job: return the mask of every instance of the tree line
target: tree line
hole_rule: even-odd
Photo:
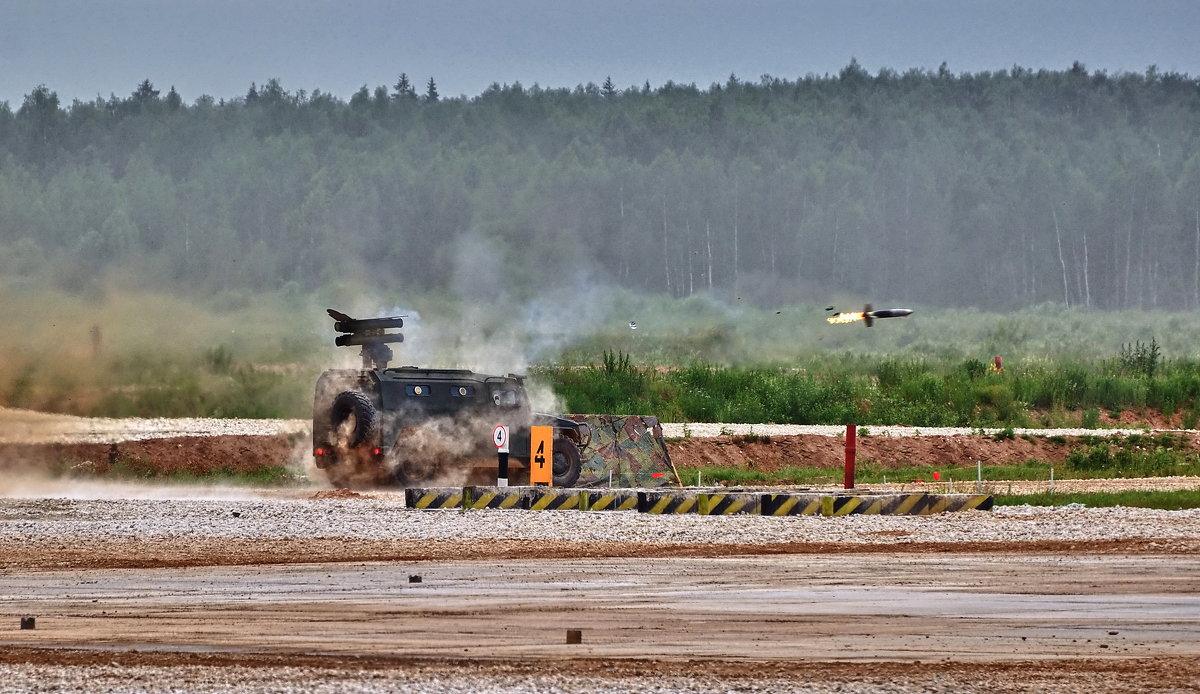
[[[1004,310],[1046,302],[1100,309],[1200,309],[1200,79],[1150,68],[1143,73],[1031,69],[955,74],[946,69],[868,72],[853,60],[836,75],[727,80],[704,87],[670,82],[618,88],[610,79],[565,90],[496,83],[477,96],[444,97],[431,76],[421,89],[403,73],[392,86],[363,87],[345,101],[323,91],[290,91],[273,78],[234,98],[184,97],[144,80],[127,96],[63,104],[50,86],[36,86],[19,105],[0,104],[0,277],[82,291],[109,272],[135,276],[147,286],[187,294],[220,290],[321,292],[338,283],[357,282],[395,293],[419,291],[488,295],[498,283],[512,296],[531,297],[588,283],[614,284],[649,293],[685,296],[706,292],[765,305],[843,297]]]

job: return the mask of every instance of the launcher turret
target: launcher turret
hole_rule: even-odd
[[[335,337],[335,344],[339,346],[359,345],[364,369],[384,370],[394,354],[388,344],[403,342],[403,334],[387,330],[403,328],[403,316],[384,317],[365,319],[356,319],[333,309],[327,309],[327,313],[334,319],[334,330],[342,334]]]

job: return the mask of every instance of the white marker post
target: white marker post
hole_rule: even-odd
[[[506,426],[502,425],[498,425],[494,428],[492,440],[498,451],[498,472],[497,487],[508,487],[508,458],[509,454],[508,437],[508,430]]]

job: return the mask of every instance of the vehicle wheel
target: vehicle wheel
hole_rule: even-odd
[[[357,448],[368,442],[374,436],[378,421],[377,412],[371,400],[363,393],[356,391],[344,391],[335,397],[331,409],[331,423],[335,431],[339,431],[345,426],[350,425],[349,419],[353,415],[352,429],[346,433],[346,440],[349,448]]]
[[[580,452],[576,445],[568,439],[562,438],[555,438],[553,444],[553,486],[558,487],[570,487],[576,483],[580,475],[581,469]]]

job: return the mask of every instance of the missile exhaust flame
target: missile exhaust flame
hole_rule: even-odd
[[[863,312],[844,312],[842,313],[837,313],[827,318],[827,322],[831,324],[842,324],[854,322],[862,320],[866,317]]]
[[[874,310],[870,304],[866,304],[862,312],[838,312],[826,319],[831,324],[849,323],[863,320],[867,327],[872,327],[876,319],[906,317],[913,313],[913,309],[902,308],[880,309]]]

